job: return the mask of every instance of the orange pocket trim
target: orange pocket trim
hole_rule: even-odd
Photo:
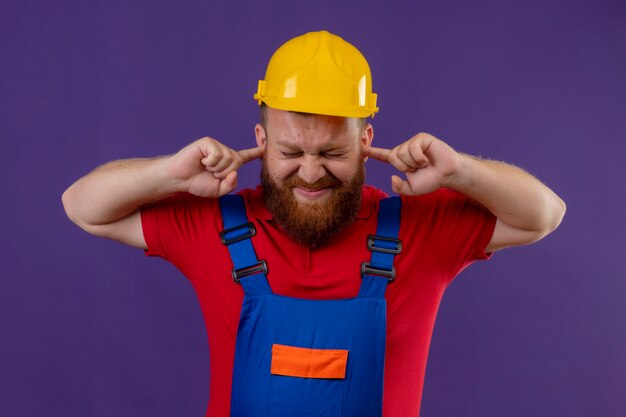
[[[331,379],[345,379],[345,375],[348,355],[349,350],[329,349],[314,349],[295,347],[277,344],[273,344],[272,349],[271,374],[278,375],[308,378]]]

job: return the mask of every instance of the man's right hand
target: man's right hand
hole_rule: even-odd
[[[236,151],[209,137],[205,137],[192,143],[170,157],[168,162],[170,175],[180,183],[181,190],[203,197],[217,197],[225,195],[234,190],[237,185],[237,170],[245,163],[261,157],[263,153],[262,149],[258,147]]]
[[[186,192],[205,197],[218,197],[233,191],[237,184],[237,171],[242,164],[261,157],[263,152],[262,148],[255,148],[236,151],[211,138],[205,137],[194,142],[173,155],[161,158],[120,160],[103,165],[80,179],[67,189],[63,195],[63,203],[68,217],[81,228],[94,235],[109,238],[133,246],[146,249],[146,243],[144,239],[139,208],[145,204],[156,202],[177,192]]]

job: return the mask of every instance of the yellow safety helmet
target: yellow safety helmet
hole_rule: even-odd
[[[376,106],[377,94],[372,93],[372,79],[369,66],[365,58],[355,47],[338,36],[325,31],[307,33],[287,41],[274,53],[269,62],[264,79],[259,81],[258,90],[254,97],[260,105],[264,103],[270,107],[282,110],[327,115],[362,118],[372,116],[380,109]]]

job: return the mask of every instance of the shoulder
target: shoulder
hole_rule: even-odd
[[[462,229],[490,229],[495,217],[485,208],[474,200],[461,193],[450,189],[442,188],[434,192],[419,196],[402,196],[402,215],[404,226],[410,228],[415,232],[424,228],[434,233],[455,233]]]
[[[142,217],[152,215],[170,217],[183,217],[189,219],[206,216],[207,212],[212,212],[219,209],[218,199],[202,197],[186,193],[177,193],[167,198],[145,206],[141,208]]]
[[[165,199],[146,205],[141,208],[141,220],[144,232],[147,240],[155,240],[150,238],[159,235],[170,235],[174,234],[179,235],[188,233],[196,227],[203,226],[213,221],[219,214],[219,205],[217,199],[213,198],[207,198],[196,196],[186,193],[177,193]]]
[[[362,186],[361,201],[361,206],[357,214],[356,219],[365,219],[369,218],[377,213],[379,205],[380,200],[388,197],[386,193],[379,189],[373,186],[367,185]]]
[[[416,210],[423,213],[446,209],[446,207],[457,206],[460,208],[466,204],[473,206],[476,204],[471,199],[460,193],[450,189],[442,188],[426,195],[414,196],[410,196],[400,195],[402,203],[402,209],[404,212],[409,211],[415,212]],[[362,189],[362,206],[358,217],[368,217],[373,214],[377,213],[380,201],[386,198],[390,197],[387,193],[380,189],[369,185],[364,185]]]
[[[377,202],[382,199],[389,197],[385,192],[380,189],[370,185],[364,185],[362,188],[362,198],[363,202],[373,201]]]
[[[262,188],[259,184],[256,188],[252,189],[244,189],[238,192],[237,194],[241,195],[245,201],[246,209],[249,218],[253,218],[266,220],[270,220],[272,217],[265,205],[263,198],[263,193]]]
[[[467,196],[457,191],[446,188],[441,188],[428,194],[416,196],[401,196],[402,202],[404,207],[418,208],[424,210],[442,209],[448,207],[453,207],[462,208],[466,206],[474,208],[478,207],[482,209],[482,206]]]

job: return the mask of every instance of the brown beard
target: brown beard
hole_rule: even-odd
[[[301,179],[298,175],[294,174],[287,179],[282,187],[278,186],[270,176],[264,158],[261,173],[261,182],[265,205],[277,223],[292,239],[305,246],[316,247],[323,243],[353,221],[360,208],[362,187],[365,176],[365,168],[362,162],[358,164],[357,172],[349,183],[344,185],[333,175],[327,172],[324,177],[312,184]],[[293,187],[302,187],[314,190],[326,188],[332,188],[332,194],[325,201],[306,203],[298,202],[293,193]]]

